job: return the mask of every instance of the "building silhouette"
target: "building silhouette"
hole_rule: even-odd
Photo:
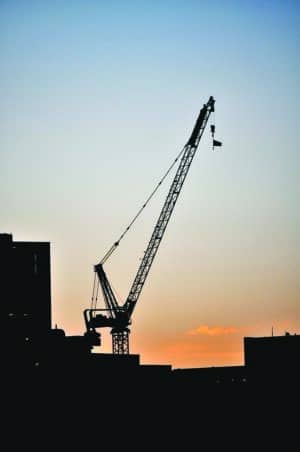
[[[0,234],[0,246],[1,252],[0,256],[1,264],[2,287],[1,292],[2,304],[7,314],[7,320],[20,321],[21,324],[28,325],[28,332],[33,335],[37,335],[51,329],[51,296],[50,273],[50,242],[33,242],[13,241],[12,234]]]
[[[214,435],[215,429],[230,431],[232,426],[250,437],[264,439],[271,445],[273,440],[274,426],[279,425],[287,445],[293,434],[293,419],[290,414],[291,399],[296,407],[299,400],[299,380],[300,336],[287,333],[285,335],[255,338],[244,337],[245,365],[186,369],[172,369],[172,365],[140,365],[140,355],[117,355],[101,353],[94,353],[85,336],[67,336],[63,329],[51,328],[51,313],[50,242],[15,242],[11,234],[2,233],[0,238],[1,283],[0,288],[1,303],[4,309],[4,346],[2,350],[3,387],[9,394],[6,409],[8,427],[29,428],[33,437],[36,433],[36,428],[45,429],[40,417],[54,412],[53,425],[64,437],[70,439],[65,429],[61,430],[61,426],[71,422],[73,435],[75,426],[86,434],[90,431],[90,415],[82,416],[93,408],[104,410],[106,414],[99,415],[102,423],[109,429],[115,422],[125,435],[133,418],[147,436],[149,424],[158,434],[178,446],[179,441],[197,443],[200,427],[202,440],[217,441]],[[269,420],[272,424],[270,430],[266,427]],[[146,421],[140,424],[141,418]]]
[[[4,313],[3,317],[6,342],[4,353],[11,366],[21,366],[24,370],[33,366],[38,361],[40,344],[51,329],[51,293],[50,270],[50,242],[27,242],[13,241],[12,234],[0,234],[1,301]]]

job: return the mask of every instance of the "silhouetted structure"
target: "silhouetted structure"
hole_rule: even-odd
[[[4,406],[8,428],[12,430],[10,438],[25,428],[26,443],[22,437],[22,445],[32,449],[32,439],[42,432],[50,434],[44,420],[51,413],[51,433],[58,440],[64,441],[67,447],[77,445],[78,431],[86,436],[91,430],[91,411],[101,409],[98,421],[108,429],[114,426],[112,419],[116,422],[118,434],[122,431],[125,439],[133,424],[149,436],[148,425],[156,447],[158,438],[176,446],[180,443],[185,449],[202,441],[209,441],[211,449],[231,443],[232,437],[221,436],[220,431],[228,432],[233,429],[254,440],[251,450],[255,450],[258,438],[269,446],[278,443],[278,431],[286,446],[293,436],[293,418],[289,411],[291,400],[296,405],[299,400],[299,374],[300,336],[287,334],[282,336],[255,338],[244,337],[245,365],[187,369],[174,369],[169,365],[141,365],[139,355],[94,353],[85,336],[67,336],[62,329],[51,329],[50,256],[50,244],[46,242],[14,242],[11,234],[0,234],[1,278],[1,302],[4,307],[5,343],[2,358],[4,382],[3,386],[9,395]]]
[[[0,259],[1,275],[0,298],[4,314],[3,319],[6,345],[3,351],[7,361],[7,368],[13,368],[20,367],[23,371],[35,365],[40,354],[40,346],[51,327],[51,297],[50,274],[50,242],[25,242],[13,241],[12,234],[0,234]]]
[[[91,379],[96,378],[103,384],[107,386],[117,386],[119,377],[125,379],[128,388],[132,386],[137,378],[151,385],[149,377],[156,385],[160,383],[160,379],[165,382],[167,376],[171,375],[171,366],[140,365],[140,355],[123,355],[117,356],[112,354],[92,353],[92,348],[86,335],[66,336],[64,330],[51,327],[50,253],[50,242],[19,242],[13,241],[13,235],[4,233],[0,235],[1,277],[1,302],[4,309],[4,328],[5,344],[3,356],[5,361],[4,371],[9,384],[16,385],[20,390],[25,381],[27,388],[29,383],[34,382],[36,390],[44,384],[50,377],[51,385],[48,390],[62,391],[66,395],[73,386],[77,386],[77,397],[84,394]],[[22,380],[18,377],[22,373]]]
[[[199,385],[206,386],[204,387],[211,386],[210,387],[218,385],[218,386],[244,384],[247,382],[247,370],[245,366],[222,366],[218,367],[196,368],[175,369],[173,372],[178,382],[182,381],[182,383],[190,384],[193,383]]]
[[[255,384],[274,385],[282,387],[299,385],[300,372],[299,368],[300,354],[300,336],[296,334],[292,335],[288,332],[282,336],[258,337],[244,337],[244,347],[245,365],[250,383]]]
[[[51,298],[50,275],[50,242],[25,242],[13,241],[12,234],[0,234],[1,286],[1,303],[5,311],[7,322],[17,322],[18,326],[8,328],[8,331],[16,333],[21,329],[30,333],[26,336],[37,335],[43,333],[51,328]]]
[[[129,340],[130,326],[132,322],[132,315],[156,255],[184,183],[202,136],[211,114],[215,111],[215,100],[211,95],[206,105],[205,103],[200,111],[191,135],[188,141],[174,163],[180,159],[177,170],[151,236],[128,295],[123,305],[119,305],[113,289],[104,270],[103,265],[119,245],[120,242],[152,197],[161,183],[169,173],[174,164],[168,170],[163,178],[121,236],[112,246],[102,259],[94,268],[98,278],[95,278],[93,286],[92,307],[84,311],[84,316],[86,327],[86,336],[92,345],[100,345],[100,337],[99,328],[111,327],[112,343],[112,349],[114,354],[129,354]],[[105,307],[99,309],[96,305],[99,286],[101,286]],[[215,129],[215,125],[211,129],[212,135],[214,135]]]

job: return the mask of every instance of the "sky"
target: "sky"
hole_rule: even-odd
[[[91,303],[94,267],[128,225],[187,141],[201,107],[214,95],[216,137],[224,145],[213,152],[209,126],[205,130],[157,254],[132,317],[130,351],[140,355],[141,363],[170,364],[175,368],[244,365],[243,338],[276,335],[300,333],[300,295],[299,120],[299,82],[300,6],[298,1],[194,1],[190,0],[156,1],[26,1],[2,0],[0,4],[1,99],[0,168],[0,232],[12,233],[14,241],[49,241],[51,245],[52,326],[64,329],[67,335],[82,335],[85,331],[83,312]],[[121,304],[125,301],[174,176],[174,170],[104,267]],[[110,330],[104,330],[101,345],[94,352],[111,352]]]

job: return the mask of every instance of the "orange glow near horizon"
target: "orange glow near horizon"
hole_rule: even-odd
[[[267,330],[265,326],[258,324],[245,326],[240,328],[202,325],[196,328],[183,333],[180,337],[174,338],[165,338],[165,340],[157,340],[147,337],[137,338],[140,348],[144,350],[141,354],[141,360],[142,364],[150,363],[157,364],[170,364],[174,368],[209,367],[244,365],[244,337],[258,337],[266,335],[262,332]],[[292,322],[286,321],[277,325],[277,334],[282,335],[287,331],[293,331],[293,326]]]
[[[130,342],[130,353],[140,355],[140,360],[141,364],[147,364],[170,365],[174,368],[210,367],[227,366],[235,366],[244,365],[244,337],[258,337],[274,335],[283,335],[287,332],[299,334],[299,325],[291,320],[285,320],[278,323],[273,327],[264,323],[244,325],[239,327],[232,325],[200,325],[177,334],[168,332],[157,334],[150,329],[145,330],[141,326],[137,324],[131,329]],[[93,348],[95,353],[112,353],[112,348],[110,330],[107,328],[100,331],[102,338],[102,346]],[[65,332],[68,335],[78,335],[78,327],[74,323],[74,327]],[[80,327],[83,335],[83,323]]]

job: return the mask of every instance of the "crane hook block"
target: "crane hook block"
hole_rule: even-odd
[[[214,139],[213,140],[213,149],[214,151],[214,147],[218,147],[222,146],[222,142],[218,141]]]

